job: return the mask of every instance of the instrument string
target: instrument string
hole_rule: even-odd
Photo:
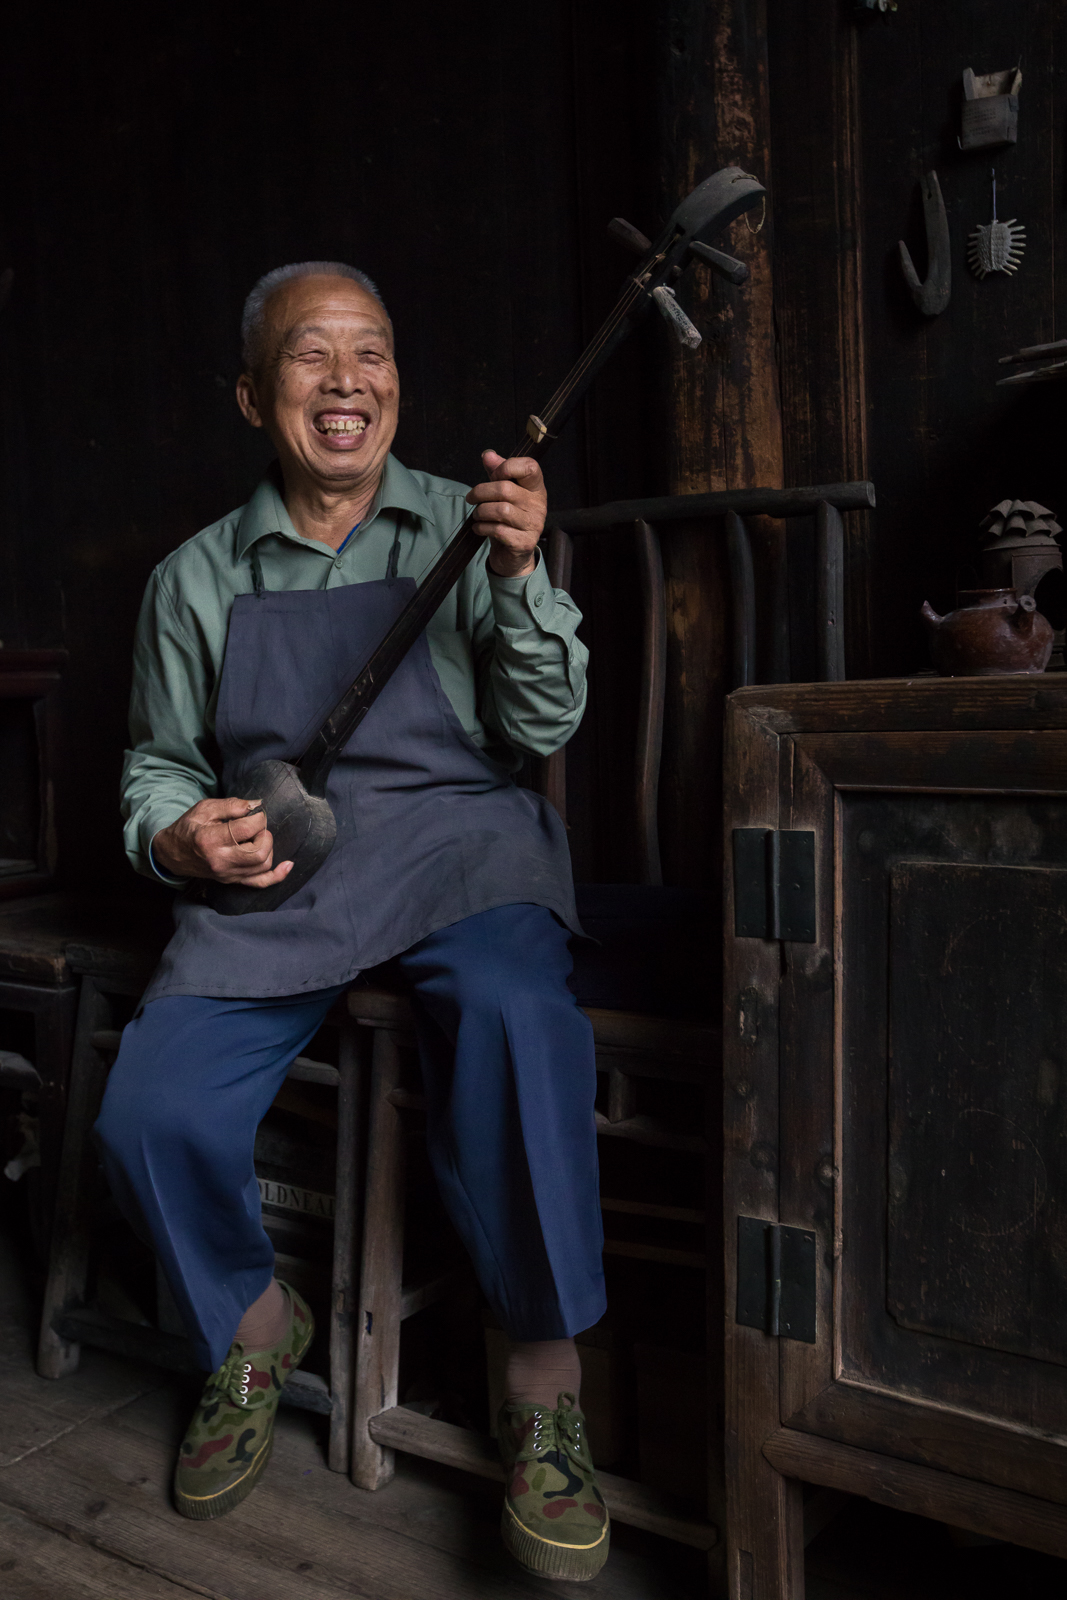
[[[599,356],[603,348],[645,292],[643,286],[631,279],[629,287],[620,297],[611,313],[549,401],[541,417],[547,423],[554,419]]]
[[[607,343],[646,291],[638,280],[631,278],[609,315],[541,413],[541,420],[550,425],[587,374]],[[472,514],[468,514],[424,570],[429,573],[420,590],[432,582],[439,565],[456,544],[464,529],[469,526]],[[518,444],[513,454],[522,454],[523,444],[529,442],[527,437]]]

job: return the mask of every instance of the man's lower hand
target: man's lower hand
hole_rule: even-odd
[[[492,572],[505,577],[523,577],[533,572],[536,564],[536,548],[544,527],[547,510],[547,495],[540,467],[534,459],[519,457],[505,459],[492,449],[482,452],[483,466],[490,475],[490,481],[476,486],[467,494],[467,501],[476,508],[476,530],[491,540],[488,564]]]
[[[273,840],[258,800],[229,798],[202,800],[152,839],[152,853],[158,867],[178,878],[210,878],[223,883],[265,888],[283,880],[292,868],[292,861],[284,861],[273,867]]]

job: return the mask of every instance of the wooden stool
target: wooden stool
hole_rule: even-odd
[[[68,959],[81,984],[56,1207],[56,1219],[39,1338],[37,1369],[42,1376],[59,1378],[77,1369],[82,1342],[179,1372],[199,1372],[185,1336],[177,1331],[166,1287],[159,1274],[160,1327],[143,1327],[86,1303],[91,1243],[92,1198],[97,1186],[97,1159],[92,1132],[121,1033],[113,1013],[118,997],[139,998],[151,976],[159,952],[129,944],[89,942],[68,948]],[[348,1471],[353,1329],[362,1184],[360,1128],[360,1059],[356,1025],[340,1002],[326,1020],[339,1031],[339,1066],[303,1057],[294,1060],[286,1080],[334,1086],[338,1095],[337,1173],[329,1322],[329,1381],[299,1369],[282,1390],[282,1401],[330,1417],[329,1464],[334,1471]]]
[[[412,1006],[405,995],[383,989],[354,988],[346,998],[351,1017],[373,1035],[362,1279],[359,1302],[351,1477],[360,1488],[377,1489],[392,1479],[396,1449],[502,1481],[503,1471],[494,1442],[472,1431],[430,1418],[397,1405],[401,1322],[447,1292],[447,1281],[404,1287],[402,1280],[404,1217],[404,1112],[424,1109],[424,1097],[401,1086],[403,1051],[414,1048]],[[708,1146],[703,1132],[681,1131],[634,1111],[635,1079],[707,1085],[714,1102],[718,1094],[721,1035],[709,1026],[587,1008],[594,1029],[598,1069],[609,1073],[609,1112],[596,1115],[599,1136],[703,1154]],[[642,1484],[599,1471],[598,1480],[612,1517],[706,1551],[717,1543],[717,1525],[692,1515]],[[604,1251],[670,1261],[672,1252],[608,1239]],[[630,1202],[627,1209],[640,1214],[640,1202]]]

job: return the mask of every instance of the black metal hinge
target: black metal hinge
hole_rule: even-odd
[[[736,1322],[745,1326],[758,1328],[770,1335],[811,1343],[816,1343],[816,1233],[748,1217],[738,1217],[737,1289]]]
[[[735,932],[737,936],[798,942],[816,941],[815,833],[807,830],[733,829]]]

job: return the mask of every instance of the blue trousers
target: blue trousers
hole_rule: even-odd
[[[567,932],[545,908],[522,903],[481,913],[433,933],[400,958],[415,1001],[420,1058],[428,1109],[428,1150],[445,1206],[472,1259],[483,1293],[511,1337],[528,1340],[568,1337],[598,1321],[605,1308],[594,1109],[595,1069],[591,1028],[565,983],[571,969]],[[202,1366],[212,1371],[222,1363],[243,1313],[267,1287],[273,1272],[274,1250],[262,1226],[253,1157],[256,1128],[278,1092],[292,1059],[306,1047],[342,988],[293,997],[235,1000],[182,996],[152,1000],[125,1030],[96,1127],[111,1192],[135,1228],[151,1239]]]

